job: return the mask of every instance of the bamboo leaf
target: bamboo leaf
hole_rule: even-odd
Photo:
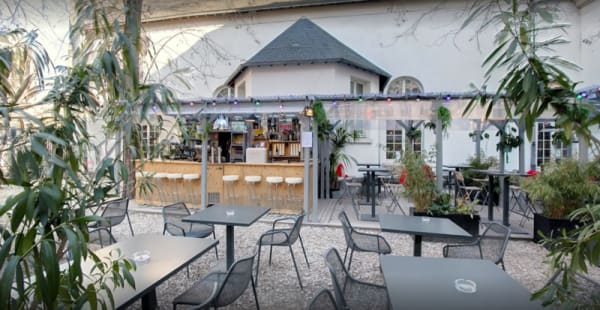
[[[0,302],[8,302],[11,298],[11,291],[18,263],[19,263],[19,257],[15,256],[11,256],[3,267],[4,267],[0,276]]]

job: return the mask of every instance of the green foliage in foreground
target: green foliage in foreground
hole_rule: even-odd
[[[114,308],[112,292],[116,286],[135,285],[131,272],[136,266],[118,253],[111,253],[111,257],[97,257],[89,248],[88,223],[102,219],[90,214],[89,208],[95,206],[121,192],[129,172],[117,148],[91,165],[90,157],[99,155],[88,129],[88,122],[103,120],[105,133],[116,136],[117,141],[143,161],[147,154],[139,145],[139,123],[146,121],[148,112],[154,107],[162,111],[176,110],[175,99],[167,88],[159,84],[145,84],[139,81],[136,60],[138,49],[129,39],[118,21],[109,21],[108,14],[93,1],[77,1],[75,7],[77,14],[70,33],[73,50],[73,67],[60,68],[51,83],[44,83],[44,73],[52,70],[48,56],[43,48],[35,41],[36,35],[21,29],[7,32],[0,32],[0,112],[2,116],[4,132],[0,153],[6,164],[0,168],[2,182],[16,187],[20,190],[0,205],[0,216],[6,224],[1,230],[0,251],[0,309],[78,309],[84,307],[109,309]],[[10,134],[15,127],[22,127],[14,137]]]

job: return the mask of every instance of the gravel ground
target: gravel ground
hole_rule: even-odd
[[[300,290],[288,249],[276,246],[273,250],[273,261],[270,267],[267,262],[268,250],[263,249],[257,292],[261,309],[302,309],[319,289],[326,287],[331,288],[329,276],[323,258],[325,251],[331,247],[335,247],[343,254],[345,243],[341,228],[327,226],[307,224],[302,227],[301,233],[307,252],[310,268],[306,266],[299,243],[293,246],[305,290]],[[532,292],[542,287],[549,275],[549,269],[544,262],[547,252],[544,248],[530,241],[518,240],[511,240],[505,255],[506,272]],[[157,293],[160,309],[170,309],[172,299],[209,271],[217,262],[211,251],[190,265],[191,276],[188,280],[184,271],[177,274],[160,286]],[[236,258],[251,254],[255,249],[256,241],[262,232],[270,229],[270,221],[278,216],[271,214],[248,228],[235,227]],[[357,278],[371,282],[383,283],[376,254],[366,253],[355,253],[352,265],[352,274]],[[133,211],[131,215],[136,234],[147,233],[159,233],[162,227],[162,219],[159,214]],[[383,233],[393,248],[393,255],[412,255],[412,238],[405,234]],[[252,292],[249,288],[240,299],[225,309],[254,309]],[[443,243],[423,242],[423,256],[441,257]],[[225,228],[217,224],[216,229],[217,238],[221,241],[218,247],[220,260],[225,257]],[[126,223],[115,228],[116,239],[128,238],[130,234]],[[595,268],[589,272],[595,279],[600,279],[600,268]],[[140,308],[139,303],[133,307]]]
[[[334,247],[343,255],[345,244],[342,230],[339,226],[306,224],[302,228],[301,234],[307,252],[310,268],[305,264],[298,241],[293,248],[305,290],[300,289],[288,249],[284,247],[274,247],[272,266],[267,263],[268,250],[263,249],[257,293],[261,309],[303,309],[320,288],[331,288],[331,281],[323,259],[326,249]],[[545,262],[547,252],[543,247],[530,241],[511,239],[505,255],[506,272],[532,292],[542,287],[551,272]],[[157,296],[160,309],[171,309],[173,299],[205,274],[218,263],[211,250],[190,265],[190,278],[188,279],[184,270],[174,275],[158,287]],[[256,241],[262,232],[270,229],[272,220],[279,216],[275,214],[268,214],[251,227],[235,227],[236,258],[249,255],[256,249]],[[139,207],[129,211],[135,234],[160,234],[162,230],[162,218],[157,207]],[[383,277],[379,270],[377,255],[369,253],[355,253],[351,272],[358,279],[383,284]],[[411,237],[405,234],[381,233],[392,246],[392,255],[412,256],[413,242]],[[254,302],[251,289],[248,289],[240,299],[224,309],[254,309]],[[423,242],[422,256],[441,257],[443,243]],[[216,236],[220,243],[218,247],[220,262],[225,259],[225,226],[216,225]],[[118,241],[131,237],[127,222],[113,228],[113,233]],[[592,268],[588,275],[600,280],[600,268]],[[4,187],[0,192],[0,201],[12,192]],[[138,310],[141,306],[139,301],[130,308]]]

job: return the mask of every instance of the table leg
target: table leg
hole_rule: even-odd
[[[367,182],[368,186],[367,191],[367,196],[371,196],[371,202],[370,200],[371,208],[371,213],[369,214],[361,214],[360,219],[364,221],[378,221],[378,217],[376,215],[376,205],[375,190],[376,186],[375,181],[375,172],[369,172],[371,173],[367,173]]]
[[[494,211],[493,207],[493,203],[494,183],[494,179],[493,175],[488,175],[488,218],[490,222],[493,221],[493,215]]]
[[[157,304],[156,290],[152,288],[152,290],[142,296],[142,309],[147,310],[149,310],[158,309]]]
[[[227,270],[233,264],[234,260],[234,226],[232,225],[227,225],[226,228],[226,262]]]
[[[504,225],[508,227],[510,226],[509,217],[509,177],[505,176],[503,177],[502,188],[502,199],[503,199],[502,203],[503,209],[503,225]]]
[[[454,206],[458,205],[457,204],[458,188],[458,182],[456,177],[456,173],[449,172],[449,180],[451,176],[453,176],[454,196]],[[449,181],[450,183],[450,180]]]
[[[375,207],[376,203],[375,194],[375,186],[376,188],[375,179],[375,172],[372,172],[371,175],[371,188],[372,198],[371,205],[372,203],[371,217],[374,218],[375,218]]]
[[[421,256],[422,237],[421,235],[415,235],[414,238],[414,249],[413,256]]]

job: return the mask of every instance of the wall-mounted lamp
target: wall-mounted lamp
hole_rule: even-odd
[[[313,117],[314,115],[314,111],[312,107],[313,106],[306,106],[303,111],[303,115],[307,117]]]

